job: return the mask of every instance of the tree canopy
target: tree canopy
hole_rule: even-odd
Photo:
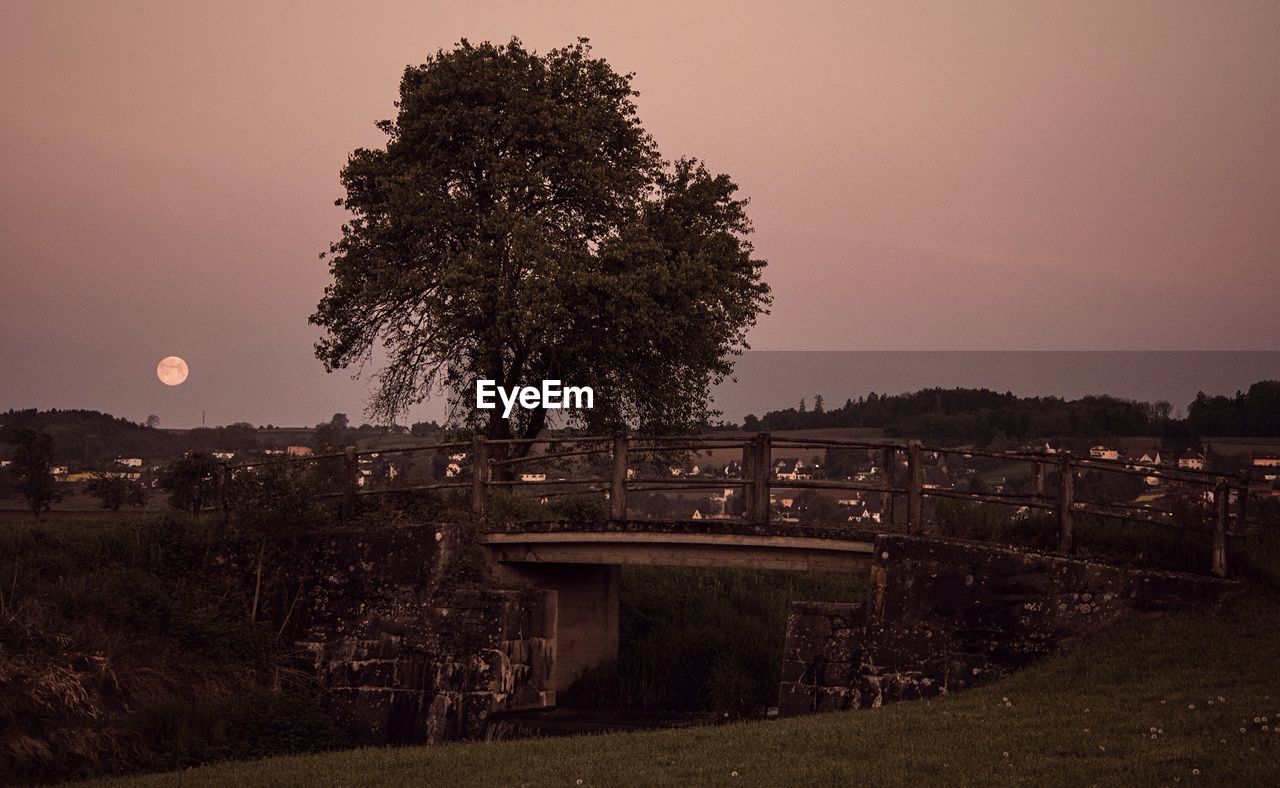
[[[536,435],[549,421],[542,406],[520,410],[507,421],[499,411],[475,411],[474,381],[488,378],[507,388],[553,379],[595,389],[595,408],[570,414],[565,425],[595,429],[621,426],[668,431],[698,426],[709,418],[708,388],[732,371],[732,357],[746,348],[745,334],[771,300],[749,240],[750,224],[733,180],[688,157],[665,162],[637,116],[631,79],[592,55],[586,39],[539,56],[514,39],[506,45],[462,43],[404,71],[396,117],[377,124],[389,136],[384,148],[355,150],[341,173],[349,219],[330,251],[332,281],[311,320],[326,331],[315,351],[328,370],[365,367],[379,350],[386,353],[369,406],[372,415],[391,422],[413,404],[439,393],[449,397],[453,418],[497,438]]]
[[[58,483],[52,474],[53,439],[48,433],[30,428],[17,429],[16,440],[17,446],[9,470],[20,493],[27,499],[30,509],[37,519],[51,508],[51,504],[60,501],[63,497]]]

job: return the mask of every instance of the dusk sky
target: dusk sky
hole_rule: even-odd
[[[1276,350],[1280,327],[1280,3],[1274,2],[1005,2],[568,3],[93,3],[6,2],[0,32],[0,239],[0,407],[88,407],[140,420],[155,412],[165,426],[234,422],[312,424],[344,410],[358,421],[366,384],[326,373],[311,352],[318,331],[306,323],[329,277],[319,255],[340,232],[338,172],[351,149],[384,142],[373,121],[392,116],[401,70],[462,39],[505,41],[514,35],[541,52],[585,36],[618,71],[634,72],[641,118],[667,158],[691,154],[735,178],[745,195],[776,304],[749,337],[754,348],[773,350]],[[156,380],[155,364],[169,354],[187,359],[191,377],[179,387]],[[414,414],[438,417],[434,404]]]

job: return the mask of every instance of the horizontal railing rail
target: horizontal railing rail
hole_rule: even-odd
[[[608,496],[610,518],[623,521],[628,515],[627,493],[730,488],[743,495],[741,519],[754,524],[768,524],[775,513],[772,499],[781,491],[841,491],[879,497],[879,527],[902,525],[909,534],[925,529],[924,501],[929,498],[990,504],[1056,513],[1056,549],[1067,554],[1077,549],[1073,521],[1078,514],[1156,526],[1205,531],[1211,534],[1211,573],[1226,577],[1226,541],[1262,524],[1247,519],[1251,479],[1217,472],[1075,456],[1067,452],[1000,451],[967,447],[934,447],[916,441],[783,437],[760,433],[751,436],[561,435],[526,439],[473,439],[284,457],[270,457],[219,466],[218,506],[227,513],[226,482],[232,473],[275,465],[342,460],[341,490],[322,493],[321,498],[342,500],[342,518],[351,517],[358,497],[470,489],[470,507],[477,520],[487,518],[490,491],[524,489],[537,498],[598,493]],[[1080,501],[1074,487],[1087,474],[1115,474],[1158,479],[1188,488],[1189,512],[1208,510],[1208,523],[1196,528],[1177,521],[1182,513],[1134,501]],[[943,461],[947,457],[1030,465],[1029,492],[944,487],[925,482],[926,456]],[[359,459],[423,452],[446,453],[458,463],[449,476],[427,484],[364,487]],[[847,449],[867,452],[873,468],[859,479],[779,478],[775,454],[805,449]],[[640,476],[632,460],[639,455],[641,469],[664,455],[699,455],[736,450],[740,473],[727,475]],[[608,476],[556,477],[538,468],[539,478],[510,478],[522,466],[563,463],[574,460],[608,468]],[[1050,472],[1056,475],[1053,491],[1048,490]],[[1191,489],[1209,488],[1210,492],[1190,494]]]

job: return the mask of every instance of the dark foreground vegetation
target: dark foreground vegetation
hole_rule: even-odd
[[[969,785],[1079,786],[1270,785],[1280,767],[1280,678],[1274,659],[1280,651],[1280,604],[1255,597],[1236,601],[1225,610],[1147,617],[1082,642],[1005,681],[946,698],[792,719],[656,732],[604,735],[590,739],[551,739],[355,751],[227,764],[176,773],[103,783],[122,786],[309,785],[399,786],[403,784],[465,786],[522,785],[874,785],[878,786]]]
[[[284,667],[287,648],[274,621],[251,619],[252,594],[241,573],[224,571],[215,527],[177,515],[93,523],[52,521],[40,526],[6,526],[0,536],[0,784],[72,778],[104,773],[181,767],[218,759],[313,751],[343,745],[343,739],[303,683],[295,682]]]
[[[0,528],[0,785],[177,768],[219,761],[341,748],[348,743],[322,712],[307,675],[290,667],[291,611],[302,591],[296,568],[307,560],[292,538],[327,523],[298,470],[236,480],[246,486],[228,524],[178,514],[48,522]],[[761,782],[854,778],[848,763],[821,763],[842,747],[853,747],[841,758],[869,758],[874,741],[895,751],[868,767],[877,784],[894,784],[898,752],[914,748],[963,774],[1004,775],[962,746],[964,723],[982,727],[983,747],[1022,752],[1009,775],[1044,776],[1055,757],[1101,774],[1105,768],[1138,769],[1139,776],[1173,774],[1159,769],[1188,762],[1157,733],[1150,753],[1132,742],[1135,720],[1154,719],[1158,699],[1182,703],[1190,693],[1225,696],[1234,715],[1270,689],[1280,640],[1275,594],[1280,585],[1280,538],[1270,535],[1232,540],[1231,570],[1258,595],[1221,620],[1182,616],[1143,623],[1146,641],[1119,634],[1095,667],[1089,655],[1070,657],[1093,679],[1081,683],[1055,660],[1029,678],[1008,682],[951,700],[803,721],[629,739],[601,738],[601,760],[585,760],[564,744],[515,745],[503,751],[529,772],[520,777],[492,747],[361,751],[318,762],[281,761],[279,767],[237,766],[195,774],[195,779],[343,783],[402,783],[418,767],[463,783],[558,781],[562,762],[586,779],[616,783],[634,767],[636,781],[713,780],[735,769]],[[621,659],[584,675],[563,698],[564,705],[751,716],[776,703],[784,623],[790,603],[797,600],[857,600],[865,594],[864,577],[637,567],[623,573]],[[1207,533],[1124,525],[1081,516],[1076,526],[1083,553],[1203,572]],[[1262,757],[1259,723],[1239,723],[1252,739],[1228,737],[1217,701],[1213,713],[1180,717],[1165,727],[1201,765],[1248,775]],[[955,503],[935,512],[943,534],[1048,548],[1054,537],[1052,518],[1021,515],[1006,506]],[[405,509],[371,509],[360,514],[380,522],[446,517],[452,504],[444,499]],[[1030,733],[1006,722],[1023,712],[982,704],[1021,691],[1041,714]],[[819,760],[792,773],[758,756],[788,740]],[[554,517],[600,518],[599,502],[567,497],[556,502]],[[1209,753],[1207,737],[1220,735],[1233,745],[1251,742],[1229,758]],[[1115,715],[1094,727],[1074,718],[1082,705]],[[1126,718],[1113,694],[1137,698],[1140,715]],[[1275,718],[1280,702],[1269,712],[1251,707],[1242,718]],[[1055,725],[1069,725],[1060,746],[1047,738]],[[473,582],[479,567],[471,567],[449,582]],[[391,771],[377,778],[365,770],[384,762]],[[1080,727],[1121,738],[1085,736]],[[690,760],[675,750],[704,753]],[[941,779],[947,770],[922,773]]]

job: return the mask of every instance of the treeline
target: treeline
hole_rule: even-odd
[[[110,463],[117,456],[135,456],[150,459],[176,456],[188,451],[206,452],[216,450],[245,451],[260,448],[264,443],[256,427],[247,423],[179,431],[166,431],[93,410],[47,410],[26,409],[6,411],[0,415],[0,445],[16,444],[19,433],[26,428],[49,434],[53,440],[53,462],[91,465]]]
[[[1186,440],[1202,436],[1280,436],[1280,381],[1260,381],[1232,397],[1199,395],[1187,408],[1186,418],[1174,418],[1169,402],[1148,403],[1107,396],[1089,396],[1071,400],[1055,397],[1025,397],[983,389],[927,389],[912,393],[893,395],[870,394],[827,410],[821,396],[815,397],[811,408],[802,400],[798,407],[769,412],[760,418],[749,414],[742,425],[748,431],[854,427],[882,428],[890,436],[910,436],[939,441],[992,443],[1002,440],[1026,440],[1040,438],[1098,438],[1146,435]]]

